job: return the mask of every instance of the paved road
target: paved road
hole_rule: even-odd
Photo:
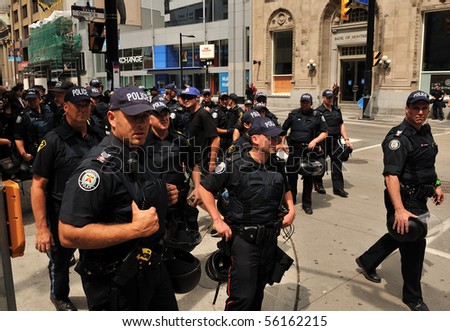
[[[389,128],[401,121],[401,117],[385,117],[381,120],[369,121],[358,120],[356,114],[344,113],[350,137],[354,142],[355,150],[350,160],[345,165],[346,170],[344,174],[346,189],[350,194],[348,200],[330,194],[332,190],[330,176],[326,174],[324,182],[329,194],[324,195],[313,193],[313,215],[305,215],[300,205],[296,206],[295,232],[290,241],[280,244],[296,261],[280,283],[267,288],[263,309],[285,311],[299,310],[312,311],[358,311],[381,310],[403,311],[408,309],[401,301],[401,280],[398,251],[391,255],[378,269],[383,281],[379,284],[370,283],[362,276],[354,262],[355,258],[386,232],[384,221],[382,164],[379,144]],[[450,254],[448,242],[450,242],[450,155],[440,152],[437,167],[447,195],[447,201],[440,207],[431,206],[434,223],[439,223],[433,230],[433,236],[429,239],[424,268],[423,283],[424,299],[432,310],[450,310],[449,290],[450,276]],[[46,266],[48,258],[34,249],[34,227],[29,199],[29,184],[25,183],[22,199],[27,243],[25,256],[12,260],[18,310],[54,310],[48,298],[49,284]],[[189,294],[178,296],[180,310],[223,310],[226,294],[223,284],[220,289],[216,305],[212,305],[216,285],[203,274],[198,287]],[[193,251],[203,264],[207,257],[215,248],[218,240],[207,234],[209,219],[202,211],[199,225],[204,236],[203,242]],[[442,151],[450,147],[450,123],[432,121],[433,132]],[[80,309],[87,309],[78,275],[71,272],[71,298]],[[282,121],[288,112],[281,110],[276,113]]]

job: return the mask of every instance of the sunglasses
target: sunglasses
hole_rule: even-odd
[[[196,98],[196,96],[192,95],[184,95],[180,97],[184,100],[192,100]]]

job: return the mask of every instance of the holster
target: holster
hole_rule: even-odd
[[[435,187],[432,185],[423,184],[415,186],[411,185],[407,185],[401,184],[401,194],[404,195],[409,195],[416,199],[421,200],[431,197],[435,194]]]
[[[273,283],[278,283],[281,281],[282,277],[284,274],[290,267],[293,263],[294,260],[288,255],[279,247],[278,248],[278,245],[275,253],[274,260],[275,262],[268,280],[268,284],[273,285]]]
[[[238,235],[246,241],[251,244],[261,244],[265,239],[270,240],[275,240],[280,233],[282,221],[278,220],[268,225],[248,224],[232,225],[231,228],[234,234],[234,235]]]

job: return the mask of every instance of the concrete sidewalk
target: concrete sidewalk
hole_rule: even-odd
[[[379,284],[371,283],[363,277],[353,260],[386,232],[384,217],[385,213],[383,201],[382,157],[380,148],[370,148],[359,151],[355,150],[349,162],[345,164],[345,186],[350,195],[347,200],[330,194],[322,195],[313,192],[314,215],[305,215],[300,204],[296,205],[295,233],[289,242],[284,243],[279,239],[280,246],[296,261],[285,275],[281,283],[267,287],[263,307],[267,311],[291,311],[295,310],[318,311],[357,311],[382,310],[405,311],[409,309],[401,302],[401,290],[402,284],[398,251],[391,255],[378,269],[383,281]],[[22,199],[27,244],[25,255],[12,261],[14,275],[17,309],[21,311],[50,311],[55,309],[49,299],[48,258],[34,249],[35,228],[29,198],[29,183],[25,183]],[[431,310],[450,310],[449,290],[450,278],[450,251],[448,244],[450,237],[450,195],[442,206],[436,207],[430,203],[430,210],[433,215],[443,221],[434,237],[429,239],[422,282],[424,298]],[[211,237],[208,230],[210,219],[202,210],[199,220],[203,241],[193,252],[202,262],[202,277],[197,287],[190,293],[178,296],[180,310],[206,311],[223,310],[226,297],[225,285],[221,285],[216,304],[212,305],[217,284],[208,278],[204,270],[204,264],[209,254],[215,250],[219,239]],[[78,274],[71,268],[71,299],[80,310],[86,310],[87,306]],[[442,152],[438,155],[438,172],[446,192],[450,194],[450,157],[448,153]],[[440,131],[435,136],[441,151],[445,151],[450,146],[449,121],[440,122],[432,121],[433,132]],[[401,121],[402,116],[386,116],[382,118],[394,125]],[[325,187],[330,191],[331,184],[330,175],[324,177]],[[358,120],[350,114],[343,113],[346,120]],[[374,123],[382,123],[375,118]],[[281,118],[284,114],[276,113]],[[441,130],[433,130],[439,126]]]

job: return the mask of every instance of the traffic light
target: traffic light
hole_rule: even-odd
[[[89,50],[93,52],[94,53],[101,53],[106,38],[105,27],[105,23],[92,22],[88,24],[89,38]]]
[[[341,21],[348,21],[352,5],[353,0],[341,0],[341,15],[340,17]]]

